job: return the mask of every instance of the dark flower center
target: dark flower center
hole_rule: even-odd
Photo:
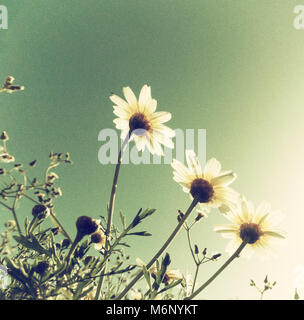
[[[260,237],[263,233],[260,229],[258,225],[254,223],[243,223],[240,227],[240,237],[243,241],[244,240],[246,239],[249,244],[252,244],[256,242]]]
[[[151,126],[145,115],[142,113],[135,113],[129,120],[129,126],[130,132],[134,132],[132,131],[136,130],[134,133],[138,135],[143,135],[144,132],[142,131],[149,131],[151,127]]]
[[[212,185],[207,181],[203,179],[199,178],[198,178],[194,180],[191,185],[190,192],[193,197],[193,198],[197,198],[200,203],[206,203],[210,201],[211,200],[214,193],[214,191]]]

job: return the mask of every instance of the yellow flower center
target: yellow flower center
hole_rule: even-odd
[[[257,224],[253,223],[243,223],[240,227],[240,237],[243,241],[244,240],[246,239],[249,244],[252,244],[256,242],[260,237],[263,233]]]
[[[133,132],[138,135],[142,135],[143,133],[141,132],[142,130],[149,131],[151,127],[151,126],[146,116],[142,113],[135,113],[129,120],[129,128],[132,133],[135,129],[137,131]]]
[[[193,198],[197,198],[200,203],[207,203],[211,200],[213,195],[214,195],[214,191],[212,185],[207,181],[201,178],[198,178],[194,180],[193,181],[190,188],[190,192],[193,197]]]

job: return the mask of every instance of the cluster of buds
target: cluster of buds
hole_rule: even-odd
[[[32,214],[35,218],[42,219],[47,218],[50,214],[50,209],[45,206],[41,204],[38,204],[34,206],[32,210]]]
[[[207,254],[207,248],[204,248],[201,254],[202,254],[202,259],[198,261],[204,262],[206,258],[207,260],[208,261],[216,261],[220,258],[222,254],[220,253],[212,253],[211,256],[208,257]],[[194,254],[198,256],[200,253],[199,247],[196,243],[194,246]]]
[[[18,91],[22,91],[24,90],[24,86],[17,85],[13,85],[15,78],[11,76],[8,76],[5,81],[2,88],[1,87],[0,92],[6,91],[6,92],[10,93]]]
[[[9,139],[9,137],[5,130],[3,131],[0,136],[0,140],[1,140],[3,145],[1,146],[0,147],[0,162],[8,163],[10,162],[14,162],[15,160],[14,156],[11,155],[7,152],[6,143]]]

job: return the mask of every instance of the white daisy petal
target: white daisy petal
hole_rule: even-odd
[[[160,124],[164,123],[170,120],[172,117],[171,113],[167,112],[154,112],[153,115],[150,120],[153,122],[156,122]]]
[[[206,164],[204,171],[204,178],[208,181],[210,181],[217,176],[218,176],[221,170],[221,165],[219,161],[218,162],[215,158],[211,158]]]
[[[197,177],[202,177],[202,169],[198,159],[193,150],[186,150],[186,159],[190,172]]]
[[[124,108],[127,108],[128,107],[128,103],[124,100],[118,96],[114,94],[111,97],[110,95],[110,100],[118,106],[120,106]]]
[[[146,105],[150,103],[151,97],[151,87],[144,85],[141,90],[139,95],[139,99],[138,103],[141,105]]]
[[[124,95],[128,103],[131,105],[137,104],[137,99],[134,93],[131,89],[130,87],[124,87],[123,90]]]
[[[211,181],[212,185],[221,185],[226,186],[232,183],[236,178],[236,174],[231,171],[230,172],[223,174],[213,178]]]
[[[157,107],[157,100],[153,99],[151,99],[147,105],[147,107],[151,113],[154,113]]]

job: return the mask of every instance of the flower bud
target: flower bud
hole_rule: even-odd
[[[213,255],[211,259],[212,260],[216,260],[222,255],[219,253],[214,255]]]
[[[91,217],[85,216],[81,216],[77,219],[76,223],[76,227],[79,234],[81,236],[89,235],[93,233],[97,230],[98,226],[97,222],[93,219]]]
[[[34,160],[32,161],[28,164],[32,167],[33,167],[37,164],[37,160]]]
[[[10,76],[9,75],[6,79],[4,86],[4,87],[8,87],[8,86],[12,85],[15,79],[14,77]]]
[[[36,267],[35,270],[39,275],[43,275],[49,267],[49,264],[46,262],[39,262]]]
[[[199,250],[197,245],[195,244],[194,246],[194,250],[195,254],[199,254]]]
[[[88,256],[83,260],[85,261],[83,261],[86,266],[90,263],[94,261],[95,261],[96,258],[93,256]]]
[[[62,248],[66,248],[70,245],[71,241],[68,239],[64,239],[62,242]]]
[[[180,210],[178,210],[178,217],[177,218],[178,222],[181,222],[182,218],[183,220],[184,215],[182,211]]]
[[[200,210],[197,210],[197,214],[198,212],[196,219],[195,217],[195,221],[198,221],[203,218],[207,218],[208,216],[206,213]]]
[[[9,140],[9,136],[7,135],[6,131],[3,131],[0,137],[1,140],[5,141]]]
[[[41,204],[38,204],[34,206],[32,210],[32,214],[33,216],[39,218],[37,219],[42,219],[47,217],[48,216],[50,212],[49,213],[49,208],[48,208],[45,206]]]

